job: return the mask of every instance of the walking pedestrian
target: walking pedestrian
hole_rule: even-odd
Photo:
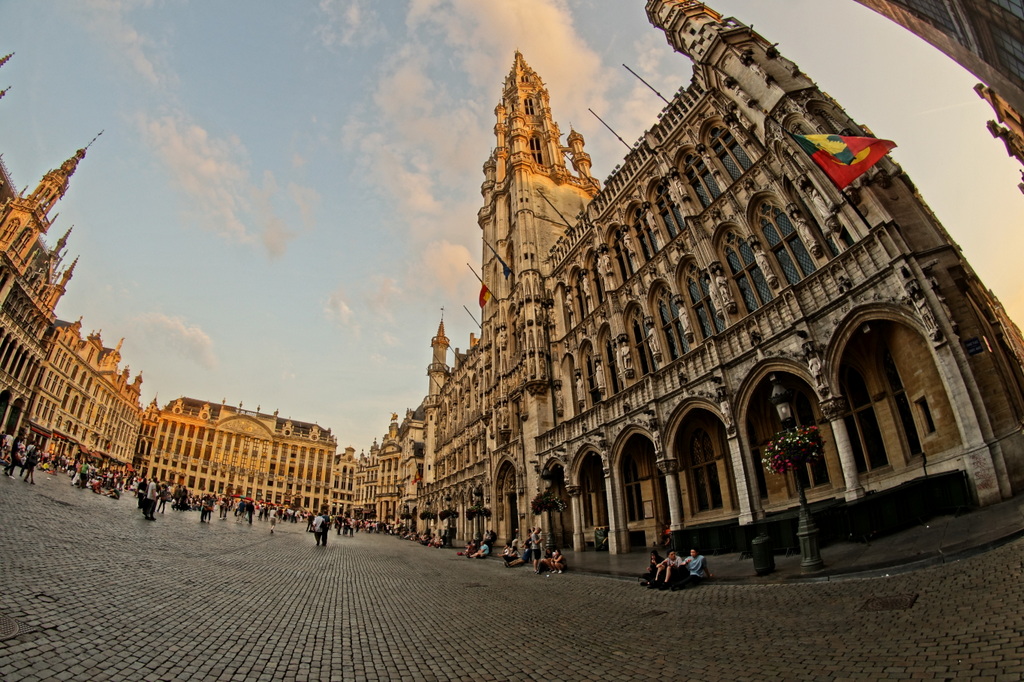
[[[147,520],[156,521],[154,514],[156,508],[158,492],[158,484],[155,478],[149,481],[146,491],[146,503],[143,510],[144,516]]]
[[[270,510],[269,514],[270,522],[270,534],[274,534],[277,522],[277,512],[276,508]]]
[[[22,471],[25,481],[34,484],[34,470],[38,464],[40,455],[39,451],[35,444],[30,443],[26,450],[25,460],[22,466]]]

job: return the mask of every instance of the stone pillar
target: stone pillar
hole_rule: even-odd
[[[820,404],[823,414],[830,423],[844,477],[846,490],[844,499],[849,502],[863,497],[865,492],[860,483],[852,446],[843,416],[848,410],[847,400],[840,395],[831,399],[823,401]]]
[[[735,481],[738,498],[739,514],[738,520],[740,525],[744,525],[754,522],[754,511],[751,502],[753,495],[743,456],[743,451],[738,433],[740,429],[731,429],[732,434],[727,440],[732,465],[731,467]]]
[[[670,517],[670,528],[672,540],[671,548],[678,551],[681,546],[684,523],[684,515],[682,506],[678,476],[679,466],[678,459],[666,459],[657,461],[658,468],[665,477]],[[660,542],[660,537],[655,541]]]
[[[573,524],[572,543],[575,551],[584,551],[586,547],[585,536],[583,531],[584,523],[584,519],[581,494],[582,491],[580,486],[570,485],[566,489],[570,497],[570,507]]]
[[[609,554],[629,553],[628,529],[623,514],[621,502],[621,496],[616,484],[616,478],[610,468],[604,469],[605,483],[606,504],[608,512],[609,530]]]

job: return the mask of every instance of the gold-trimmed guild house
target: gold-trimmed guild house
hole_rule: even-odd
[[[154,400],[144,412],[137,467],[144,476],[188,487],[191,492],[244,497],[259,501],[317,512],[326,507],[331,513],[339,513],[351,507],[354,497],[355,468],[354,450],[348,447],[342,455],[337,454],[337,440],[330,430],[315,424],[281,418],[276,410],[273,415],[231,406],[182,397],[159,409]]]
[[[428,394],[420,408],[388,433],[415,426],[416,436],[395,444],[423,442],[423,455],[402,451],[399,490],[402,502],[418,509],[456,508],[461,538],[481,530],[464,512],[476,502],[486,508],[500,538],[542,522],[559,545],[584,548],[607,530],[613,553],[652,544],[669,528],[678,543],[713,550],[743,550],[762,528],[779,547],[795,546],[796,479],[765,473],[760,452],[782,425],[771,394],[789,391],[796,423],[820,427],[826,444],[824,461],[799,471],[824,539],[867,537],[960,506],[993,504],[1024,489],[1024,381],[1020,335],[898,165],[887,157],[840,193],[789,133],[873,136],[764,37],[699,1],[648,0],[647,17],[695,67],[691,84],[680,90],[603,184],[591,176],[582,136],[571,130],[564,145],[543,80],[517,52],[495,111],[495,149],[484,164],[483,205],[479,213],[483,279],[494,296],[484,308],[482,335],[449,363],[443,322],[432,342]],[[548,490],[567,503],[563,512],[533,515],[531,499]],[[416,466],[422,466],[422,482],[411,479]]]
[[[93,332],[83,339],[81,320],[70,322],[56,320],[48,333],[46,362],[39,381],[30,419],[34,430],[47,436],[46,449],[73,459],[82,454],[92,457],[93,461],[124,469],[132,462],[140,429],[142,410],[140,400],[142,381],[141,373],[131,380],[129,367],[120,368],[122,338],[115,348],[104,347],[100,332]]]

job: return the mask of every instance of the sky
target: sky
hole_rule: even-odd
[[[452,346],[465,350],[478,327],[463,305],[479,319],[479,284],[465,263],[478,267],[483,253],[475,215],[481,206],[482,166],[494,145],[494,109],[517,48],[546,83],[558,126],[583,133],[596,178],[605,179],[627,151],[587,109],[591,108],[630,143],[654,122],[663,103],[620,65],[626,64],[667,96],[689,83],[693,67],[646,20],[643,0],[193,0],[0,0],[0,54],[16,53],[0,71],[0,88],[12,88],[0,102],[0,153],[18,188],[28,188],[100,133],[73,178],[47,242],[73,228],[66,254],[80,260],[56,315],[100,332],[107,347],[124,337],[123,363],[143,375],[143,402],[164,405],[180,396],[238,405],[332,429],[340,446],[365,450],[386,432],[391,413],[418,406],[426,392],[431,341],[442,315]],[[898,142],[893,153],[981,277],[1018,321],[1024,320],[1024,282],[1017,261],[1024,248],[1024,198],[1017,188],[1021,169],[984,127],[993,111],[971,90],[977,79],[921,40],[851,0],[715,0],[708,5],[753,26],[875,134]]]

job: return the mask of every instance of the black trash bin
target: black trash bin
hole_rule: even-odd
[[[753,560],[754,569],[759,576],[767,575],[775,570],[774,551],[770,537],[766,533],[762,533],[751,542],[751,553]]]
[[[595,542],[595,551],[608,551],[608,541],[609,529],[606,527],[597,527],[594,534]]]

